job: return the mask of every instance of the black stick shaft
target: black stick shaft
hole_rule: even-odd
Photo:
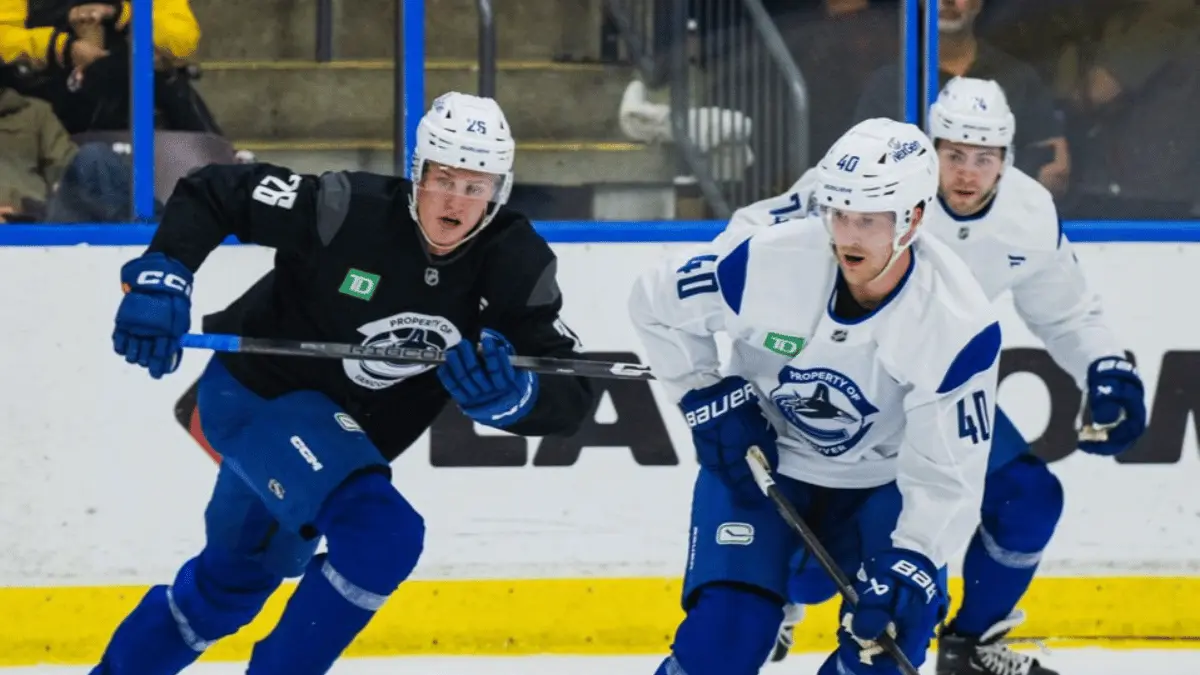
[[[759,448],[752,446],[747,453],[746,460],[759,487],[773,503],[786,523],[796,532],[824,570],[834,581],[839,593],[851,607],[857,607],[858,597],[852,582],[821,543],[816,534],[803,519],[790,501],[779,489],[771,475],[768,461]],[[903,675],[919,675],[918,671],[889,634],[885,632],[876,641],[896,662]]]
[[[187,334],[182,337],[182,345],[187,348],[206,349],[223,352],[338,359],[377,360],[405,363],[438,365],[444,362],[444,355],[440,350],[393,346],[366,346],[354,344],[312,341],[297,341],[267,338],[250,338],[231,335],[209,334]],[[602,378],[654,380],[649,366],[643,364],[540,357],[514,356],[511,360],[515,367],[539,373]]]

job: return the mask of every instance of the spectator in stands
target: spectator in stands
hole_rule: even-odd
[[[127,0],[99,0],[88,2],[77,0],[0,0],[0,62],[22,68],[25,75],[17,85],[24,93],[47,99],[69,132],[129,129],[129,45],[131,6]],[[200,31],[187,0],[155,0],[153,19],[156,56],[155,99],[159,127],[170,130],[221,132],[207,107],[191,85],[187,61],[197,49]]]
[[[1079,165],[1072,193],[1063,210],[1072,218],[1182,219],[1200,216],[1200,198],[1195,190],[1200,181],[1200,133],[1193,117],[1200,104],[1200,8],[1191,0],[1118,0],[1090,5],[1091,13],[1076,39],[1062,47],[1055,90],[1065,102],[1075,134],[1072,139]]]
[[[92,142],[83,145],[63,175],[58,189],[53,196],[47,210],[46,220],[55,223],[82,223],[127,222],[133,215],[132,158],[128,144]],[[164,205],[156,198],[152,220],[157,222]]]
[[[47,103],[36,99],[27,98],[12,89],[0,88],[0,222],[24,222],[41,220],[51,195],[71,161],[76,157],[77,149]]]
[[[46,102],[23,96],[11,88],[0,88],[0,223],[31,222],[111,222],[129,220],[131,198],[131,171],[128,156],[123,156],[107,143],[91,143],[78,148],[72,141]]]
[[[1016,117],[1015,161],[1018,167],[1033,176],[1054,193],[1063,195],[1069,184],[1071,161],[1061,115],[1056,108],[1051,93],[1033,68],[976,37],[973,26],[983,6],[983,0],[941,0],[939,10],[939,87],[956,75],[996,80],[1004,90]],[[895,117],[899,115],[897,95],[900,83],[899,66],[893,63],[880,69],[869,80],[859,101],[853,122],[872,117]]]

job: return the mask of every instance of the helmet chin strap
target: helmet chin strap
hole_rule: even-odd
[[[893,252],[888,261],[879,273],[867,282],[868,284],[873,283],[883,277],[888,272],[903,253],[907,249],[911,246],[912,242],[911,240],[909,243],[903,246],[895,245],[893,247]]]

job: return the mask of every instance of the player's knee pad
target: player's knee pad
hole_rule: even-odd
[[[234,633],[253,620],[282,581],[282,577],[267,571],[257,561],[210,546],[181,567],[172,585],[166,589],[166,596],[173,616],[186,640],[191,641],[211,642]]]
[[[772,649],[783,618],[783,600],[769,593],[748,587],[723,583],[714,583],[702,587],[695,592],[694,600],[676,634],[673,649],[673,657],[686,675],[756,675]]]
[[[333,492],[322,508],[317,520],[318,529],[325,535],[329,552],[321,570],[343,594],[362,591],[373,596],[388,597],[412,572],[423,550],[425,528],[423,519],[395,488],[385,474],[371,471],[357,474]]]
[[[1006,556],[1018,559],[1022,553],[1040,553],[1051,540],[1064,507],[1064,491],[1061,483],[1044,461],[1032,455],[1022,455],[988,476],[982,515],[981,537],[993,558],[1003,562]]]

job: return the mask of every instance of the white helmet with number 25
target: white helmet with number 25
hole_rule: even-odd
[[[414,220],[418,220],[417,207],[417,190],[429,161],[443,166],[491,174],[497,177],[496,188],[486,212],[479,224],[462,241],[474,236],[494,218],[500,206],[506,203],[512,191],[515,144],[510,127],[501,108],[494,99],[456,92],[448,92],[437,98],[417,126],[416,141],[411,160],[413,192],[410,202],[410,212]]]

